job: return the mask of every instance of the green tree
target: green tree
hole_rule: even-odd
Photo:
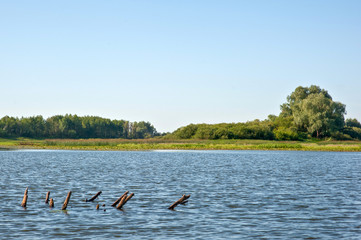
[[[361,128],[361,123],[356,119],[346,119],[346,123],[345,121],[347,127],[352,127]]]
[[[58,115],[50,117],[45,120],[42,116],[27,117],[17,118],[6,116],[0,119],[0,137],[11,137],[50,138],[148,138],[160,135],[149,122],[130,122],[122,120],[110,120],[110,119],[93,116],[78,117],[77,115],[67,114],[65,116],[61,115]]]
[[[281,117],[292,116],[294,120],[294,123],[298,130],[302,132],[306,132],[318,138],[326,136],[330,136],[338,131],[341,131],[344,125],[344,115],[346,114],[345,105],[339,102],[332,101],[332,98],[327,91],[317,86],[312,85],[311,87],[298,87],[291,95],[287,97],[287,103],[281,105]]]
[[[184,127],[182,127],[176,130],[173,134],[176,138],[185,139],[189,139],[193,137],[197,131],[198,127],[199,126],[195,124],[191,124]]]
[[[281,116],[269,115],[268,118],[271,124],[271,128],[273,129],[273,133],[276,140],[301,140],[303,136],[299,134],[295,125],[294,122],[293,116]]]

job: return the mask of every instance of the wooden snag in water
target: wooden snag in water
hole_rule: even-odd
[[[134,196],[134,193],[131,193],[129,196],[125,195],[122,199],[117,207],[117,209],[121,209],[127,202],[128,201]]]
[[[123,193],[123,196],[116,208],[118,209],[122,209],[121,208],[124,204],[125,201],[127,197],[127,194],[124,195]]]
[[[46,195],[45,202],[47,204],[49,202],[50,192],[49,190]]]
[[[54,203],[53,198],[50,198],[49,205],[50,208],[53,208],[54,207]]]
[[[96,205],[96,210],[99,210],[99,204]]]
[[[134,193],[131,193],[126,199],[123,205],[127,203],[134,195]]]
[[[123,197],[129,193],[129,191],[126,191],[123,195],[116,200],[111,206],[114,207],[120,202]]]
[[[26,207],[27,203],[28,195],[28,186],[25,190],[23,198],[21,205],[22,207]]]
[[[99,192],[95,194],[92,198],[88,200],[87,198],[86,201],[87,202],[91,202],[95,200],[102,192],[103,191],[99,191]]]
[[[184,204],[183,205],[188,202],[187,199],[191,196],[189,195],[183,195],[180,199],[175,202],[169,207],[168,208],[168,209],[173,210],[174,210],[175,207],[180,204]]]
[[[66,210],[67,206],[69,202],[70,198],[72,192],[70,191],[69,191],[67,196],[65,200],[61,210]]]

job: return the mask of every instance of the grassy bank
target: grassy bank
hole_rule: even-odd
[[[288,150],[311,151],[332,151],[361,152],[361,141],[310,141],[306,142],[290,141],[247,140],[175,140],[153,139],[130,140],[120,139],[82,139],[78,140],[68,139],[50,139],[41,140],[20,138],[20,139],[0,139],[0,149],[56,149],[79,150]]]

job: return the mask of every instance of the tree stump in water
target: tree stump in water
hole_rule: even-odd
[[[125,201],[127,197],[127,194],[124,195],[123,193],[123,196],[120,201],[117,207],[115,208],[120,209],[121,209],[121,208],[124,204]]]
[[[184,204],[188,202],[187,199],[191,196],[189,195],[183,195],[180,199],[173,203],[173,204],[167,209],[174,210],[175,207],[180,204]]]
[[[116,200],[111,206],[114,207],[120,202],[123,197],[129,193],[129,191],[126,191],[123,195]]]
[[[46,195],[45,203],[47,204],[49,202],[50,192],[49,190]]]
[[[28,187],[27,187],[24,193],[23,199],[21,205],[21,206],[25,208],[27,204],[28,194]]]
[[[86,199],[86,202],[91,202],[95,200],[102,192],[103,191],[99,191],[98,193],[94,195],[91,199],[87,200],[89,199]]]
[[[66,210],[67,206],[69,202],[70,198],[72,192],[70,191],[69,191],[67,196],[65,200],[61,210]]]
[[[50,198],[49,205],[50,208],[53,208],[54,207],[54,203],[53,198]]]
[[[120,210],[127,202],[128,201],[134,196],[134,193],[131,193],[129,196],[125,195],[124,195],[119,204],[117,207],[117,209],[118,209]]]

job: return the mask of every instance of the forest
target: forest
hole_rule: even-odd
[[[243,123],[200,124],[193,124],[177,129],[175,132],[165,137],[169,139],[255,139],[272,140],[302,140],[314,138],[319,139],[331,138],[338,140],[351,140],[356,139],[361,140],[361,123],[356,119],[345,119],[346,110],[346,106],[339,102],[334,101],[327,91],[315,85],[308,87],[297,87],[287,98],[287,102],[280,106],[281,110],[280,115],[269,115],[267,120],[256,120]]]
[[[40,116],[18,118],[6,116],[0,119],[0,138],[11,138],[22,137],[44,139],[44,138],[75,139],[104,138],[139,139],[153,138],[161,135],[165,140],[188,139],[201,139],[205,140],[228,139],[252,139],[275,140],[289,140],[322,139],[330,138],[337,140],[361,140],[361,123],[356,119],[345,119],[346,106],[339,102],[334,101],[328,92],[318,86],[312,85],[308,87],[298,86],[287,98],[287,102],[280,106],[281,111],[279,115],[269,115],[267,120],[256,120],[240,123],[198,124],[191,124],[180,128],[170,134],[159,134],[150,122],[131,122],[124,120],[115,120],[94,116],[86,116],[82,117],[70,114],[53,116],[46,119]]]
[[[82,117],[75,115],[68,114],[66,115],[57,115],[45,119],[41,116],[27,117],[18,118],[6,116],[0,119],[0,137],[6,138],[13,137],[42,138],[82,139],[93,138],[113,138],[136,139],[151,138],[159,135],[153,125],[148,122],[141,121],[139,122],[131,122],[123,120],[112,120],[95,116],[86,116]]]

